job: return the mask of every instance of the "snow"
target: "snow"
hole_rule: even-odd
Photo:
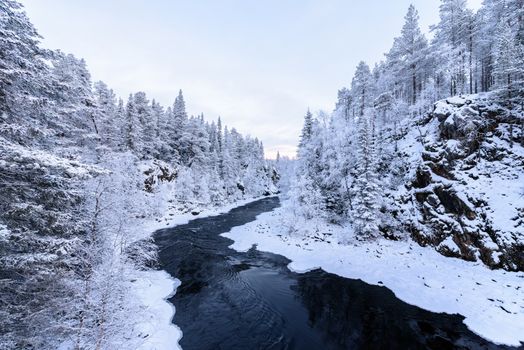
[[[172,319],[175,313],[175,307],[166,300],[175,294],[176,288],[180,285],[180,281],[171,277],[166,271],[144,271],[141,277],[134,282],[136,293],[145,310],[143,315],[141,315],[141,321],[137,326],[138,335],[145,340],[137,349],[146,350],[164,350],[181,349],[178,343],[182,336],[182,332],[177,326],[172,323]]]
[[[462,97],[458,96],[454,96],[446,99],[446,101],[450,104],[458,106],[463,106],[465,103],[466,105],[466,99]]]
[[[458,253],[460,252],[460,248],[457,245],[453,240],[451,236],[448,236],[444,241],[440,243],[439,248],[442,247],[447,247],[450,251]]]
[[[518,210],[522,207],[524,180],[524,174],[517,158],[523,156],[522,148],[518,147],[511,148],[507,142],[501,140],[497,137],[492,137],[492,142],[497,144],[497,146],[512,151],[509,155],[505,157],[504,162],[498,162],[494,163],[483,159],[479,161],[477,165],[469,171],[455,173],[458,180],[454,185],[460,198],[472,208],[474,207],[463,194],[468,193],[482,200],[487,204],[483,211],[497,235],[497,243],[510,244],[516,241],[523,243],[524,227],[516,225],[515,219],[519,214]],[[475,176],[475,181],[471,181],[470,176]]]
[[[20,166],[19,163],[25,162],[32,162],[32,169],[49,168],[57,168],[61,169],[71,177],[87,178],[92,174],[106,174],[110,172],[94,165],[88,165],[75,160],[71,160],[60,157],[45,151],[34,149],[30,149],[16,144],[10,143],[0,136],[0,149],[7,154],[12,154],[14,162],[10,164],[4,160],[0,163],[0,167],[8,167],[6,166],[16,167]]]
[[[260,250],[280,254],[292,260],[288,267],[293,271],[301,273],[321,267],[325,271],[347,278],[360,279],[370,284],[379,285],[379,281],[394,292],[399,299],[411,304],[433,312],[459,314],[465,317],[464,323],[475,333],[495,343],[516,346],[524,341],[524,272],[517,273],[500,270],[489,270],[480,262],[473,263],[458,259],[444,257],[432,248],[424,248],[410,241],[389,241],[381,239],[369,242],[359,242],[342,227],[316,224],[316,227],[308,226],[305,222],[290,215],[285,208],[279,208],[271,212],[259,215],[256,221],[234,228],[223,236],[234,240],[233,248],[239,251],[246,251],[254,245]],[[337,242],[344,241],[354,242],[343,246]],[[291,234],[290,229],[296,231]]]
[[[446,146],[445,144],[446,151],[450,154],[455,156],[457,155],[461,155],[464,153],[462,149],[460,141],[451,139],[451,140],[446,141]]]
[[[434,114],[439,115],[447,115],[452,113],[453,109],[449,104],[443,101],[438,101],[435,105]]]
[[[10,232],[6,226],[0,223],[0,243],[4,243],[8,241],[10,233]]]

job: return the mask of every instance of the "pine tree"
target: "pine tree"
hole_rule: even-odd
[[[187,150],[187,163],[189,167],[195,167],[202,172],[209,170],[210,163],[208,162],[209,158],[209,135],[201,118],[191,118],[188,122],[186,130],[190,138],[188,141],[189,147]]]
[[[176,135],[175,128],[173,122],[173,118],[172,107],[168,106],[163,114],[162,120],[160,121],[163,126],[159,131],[162,136],[161,139],[161,150],[159,155],[160,159],[161,159],[169,163],[178,163],[180,158],[179,154],[177,149],[173,148],[175,146],[175,142],[174,138]]]
[[[214,121],[210,124],[206,124],[207,130],[209,137],[209,149],[207,159],[208,157],[209,170],[213,177],[217,177],[211,182],[215,184],[220,173],[220,163],[219,161],[220,155],[217,124]]]
[[[92,133],[99,133],[95,118],[96,110],[90,75],[85,62],[83,59],[78,59],[74,56],[70,54],[66,55],[58,52],[54,54],[52,62],[51,78],[48,83],[51,84],[52,98],[58,102],[55,104],[53,112],[60,115],[62,118],[54,118],[56,128],[62,130],[84,136],[86,131]],[[61,124],[61,120],[67,120],[67,126]]]
[[[424,75],[421,71],[424,63],[426,52],[427,42],[420,29],[418,22],[419,18],[418,13],[414,6],[411,4],[405,17],[405,23],[402,29],[400,37],[395,38],[394,44],[387,56],[391,67],[394,69],[395,79],[401,83],[403,87],[402,90],[406,92],[406,98],[412,105],[416,102],[418,94],[422,84],[420,80],[424,79]]]
[[[148,159],[157,156],[156,137],[157,132],[156,128],[157,124],[156,116],[152,112],[151,106],[145,92],[136,92],[133,97],[134,101],[133,105],[136,116],[140,124],[140,128],[141,132],[140,136],[141,144],[141,149],[139,157]]]
[[[342,88],[342,89],[338,91],[336,107],[336,109],[342,109],[342,112],[346,120],[348,120],[350,113],[351,103],[352,105],[351,92],[346,88]]]
[[[467,4],[466,0],[441,0],[440,11],[440,23],[432,28],[435,32],[435,36],[432,45],[432,51],[439,55],[439,68],[449,86],[448,94],[452,96],[466,92],[466,64],[468,60],[467,56],[469,51],[467,47],[469,41],[468,34],[470,31],[470,17],[471,13],[467,11]]]
[[[223,137],[222,134],[222,124],[221,119],[222,118],[218,117],[217,126],[217,133],[218,151],[221,152],[222,150]]]
[[[175,100],[175,102],[173,108],[173,113],[174,119],[180,121],[184,121],[188,119],[188,116],[186,111],[185,102],[182,90],[179,90],[179,93]]]
[[[238,173],[239,166],[236,162],[234,154],[234,143],[231,138],[230,133],[227,126],[224,128],[222,150],[221,154],[222,162],[222,169],[221,178],[223,179],[226,192],[227,195],[233,195],[236,191],[237,187]]]
[[[109,89],[105,83],[101,81],[99,81],[94,84],[94,88],[96,104],[96,123],[97,123],[102,143],[113,150],[118,150],[122,142],[121,127],[122,127],[121,120],[118,119],[117,100],[113,90]]]
[[[364,115],[366,109],[371,106],[373,93],[372,88],[372,76],[369,67],[365,62],[361,61],[358,65],[353,79],[352,81],[351,92],[354,105],[357,109],[359,117]]]
[[[126,148],[126,129],[127,125],[126,114],[126,110],[123,99],[119,97],[115,117],[115,125],[117,126],[118,130],[116,138],[116,143],[117,151],[124,151]]]
[[[224,164],[223,151],[224,138],[222,128],[222,124],[221,119],[222,118],[218,117],[217,126],[217,139],[218,147],[217,151],[218,161],[218,173],[223,180],[224,176]]]
[[[321,129],[317,120],[313,118],[309,109],[304,118],[304,124],[298,149],[297,156],[297,178],[296,176],[297,187],[293,190],[298,201],[304,208],[304,213],[308,216],[313,216],[314,214],[321,215],[324,208],[322,194],[320,189],[322,180],[321,181],[322,169],[321,157],[323,150],[323,141],[320,135]]]
[[[350,135],[341,135],[345,130],[336,130],[341,126],[333,120],[341,121],[337,118],[332,118],[329,123],[328,127],[324,129],[323,135],[322,150],[320,155],[319,178],[321,180],[319,186],[324,203],[324,208],[327,219],[333,222],[340,222],[346,211],[348,203],[345,197],[346,191],[343,174],[347,171],[346,166],[346,157],[350,155],[341,152],[342,146],[342,142],[348,139]],[[343,114],[341,119],[345,122],[345,115]]]
[[[474,33],[475,37],[475,53],[479,71],[477,74],[477,79],[479,82],[479,91],[487,91],[491,89],[493,84],[493,73],[495,38],[493,34],[497,32],[499,24],[504,16],[506,11],[504,2],[497,0],[484,0],[482,8],[476,13],[476,24]]]

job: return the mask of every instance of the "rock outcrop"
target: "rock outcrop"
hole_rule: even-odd
[[[480,260],[490,267],[524,271],[524,118],[520,107],[509,109],[488,95],[474,95],[466,97],[457,97],[437,102],[433,112],[417,122],[414,128],[406,132],[399,142],[402,150],[420,150],[405,154],[406,167],[413,170],[407,177],[403,189],[394,192],[391,196],[400,215],[396,215],[401,225],[409,231],[413,239],[420,244],[434,246],[441,254],[473,261]]]

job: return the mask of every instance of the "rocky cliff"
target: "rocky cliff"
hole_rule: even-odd
[[[411,234],[412,238],[420,244],[434,246],[436,250],[445,255],[473,261],[480,261],[493,268],[503,268],[509,270],[524,270],[524,120],[522,106],[509,106],[497,101],[494,94],[450,98],[436,103],[433,111],[405,129],[403,135],[397,140],[403,165],[407,171],[401,184],[387,195],[391,202],[391,210],[398,223]]]

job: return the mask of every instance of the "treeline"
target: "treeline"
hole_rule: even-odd
[[[430,28],[434,36],[429,41],[420,30],[417,11],[413,5],[409,7],[400,35],[394,39],[393,47],[385,54],[385,58],[371,69],[364,61],[358,64],[350,87],[339,90],[335,112],[331,115],[321,114],[315,119],[309,111],[305,118],[298,153],[297,182],[293,190],[294,197],[306,217],[322,216],[332,221],[343,222],[349,219],[361,237],[376,236],[386,231],[389,224],[387,202],[380,196],[387,187],[392,190],[404,181],[403,177],[407,171],[401,161],[397,142],[412,124],[414,118],[430,111],[435,101],[449,96],[494,91],[510,106],[521,103],[524,90],[524,0],[486,0],[476,13],[468,9],[466,0],[442,0],[440,6],[440,22]]]
[[[180,201],[197,202],[207,205],[220,203],[229,199],[238,199],[245,195],[258,195],[272,191],[273,183],[271,179],[272,173],[264,158],[263,144],[256,138],[245,137],[234,128],[223,127],[220,118],[215,122],[207,123],[202,115],[189,117],[186,111],[184,98],[181,90],[173,105],[165,109],[154,100],[149,101],[144,92],[132,93],[125,104],[102,82],[96,82],[94,86],[94,98],[96,109],[95,125],[99,124],[97,135],[100,139],[100,144],[114,152],[130,152],[142,159],[155,159],[160,160],[176,168],[181,189],[175,194]]]
[[[262,193],[271,189],[271,172],[265,161],[262,143],[257,139],[242,135],[235,129],[224,128],[220,120],[209,123],[201,116],[188,116],[181,90],[172,107],[163,108],[155,99],[150,101],[144,92],[131,93],[126,102],[120,99],[102,81],[92,84],[89,72],[83,59],[78,59],[70,54],[42,49],[38,44],[39,36],[22,11],[19,4],[12,0],[3,0],[0,4],[2,12],[2,27],[0,68],[2,73],[0,83],[0,112],[2,116],[2,138],[19,144],[51,150],[56,154],[97,163],[107,152],[129,152],[141,160],[160,160],[182,173],[189,168],[196,183],[187,183],[195,198],[210,192],[212,198],[200,198],[205,204],[216,204],[230,197],[240,198],[244,195]]]
[[[21,144],[42,147],[61,154],[74,153],[87,161],[95,161],[107,152],[130,152],[143,160],[159,159],[177,168],[190,168],[199,175],[194,177],[204,181],[194,195],[206,192],[204,187],[222,185],[212,189],[214,204],[230,196],[242,196],[246,190],[254,194],[270,188],[269,171],[264,159],[263,146],[258,139],[244,136],[235,130],[223,127],[220,120],[210,123],[205,121],[203,115],[189,117],[185,108],[185,103],[181,90],[172,107],[165,109],[155,100],[149,101],[144,91],[131,94],[125,102],[102,82],[92,83],[84,60],[60,52],[41,49],[38,45],[38,35],[30,23],[20,11],[18,3],[5,0],[1,4],[4,13],[2,50],[0,90],[0,111],[2,115],[2,137]],[[250,187],[244,188],[244,183],[251,183]]]
[[[102,82],[92,83],[86,63],[70,54],[44,49],[39,46],[40,37],[16,0],[0,0],[0,320],[0,348],[61,348],[92,349],[136,348],[149,337],[136,327],[138,322],[156,317],[148,314],[134,293],[141,269],[154,263],[155,251],[146,237],[151,233],[139,230],[143,222],[165,214],[168,208],[192,210],[271,193],[274,189],[275,171],[265,162],[263,146],[259,140],[222,126],[221,121],[208,123],[202,116],[188,116],[181,90],[172,106],[165,108],[142,92],[132,93],[125,102]]]

